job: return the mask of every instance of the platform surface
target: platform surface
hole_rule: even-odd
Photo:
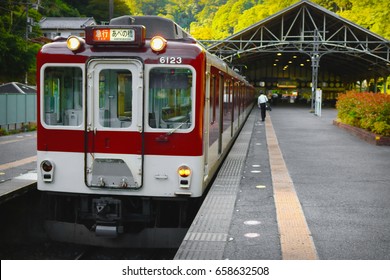
[[[188,232],[176,254],[175,259],[267,259],[272,260],[289,259],[390,259],[390,148],[372,145],[332,125],[337,113],[336,109],[322,109],[322,117],[314,116],[307,107],[284,106],[274,108],[263,123],[260,119],[260,112],[255,108],[251,114]]]
[[[5,202],[18,196],[22,195],[27,192],[31,190],[36,189],[37,183],[37,176],[36,172],[30,172],[0,183],[0,204]]]

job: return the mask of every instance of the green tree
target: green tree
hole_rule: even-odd
[[[109,1],[105,0],[90,0],[87,6],[87,10],[92,12],[89,16],[93,16],[96,21],[99,22],[104,21],[108,21],[109,19]],[[114,6],[113,17],[116,17],[130,14],[130,9],[127,5],[123,0],[114,0]]]
[[[213,19],[217,10],[227,2],[227,0],[199,0],[198,4],[200,8],[200,12],[196,15],[197,22],[202,23],[200,22],[211,20]]]
[[[24,82],[25,78],[25,73],[28,72],[32,75],[32,80],[28,81],[34,84],[35,80],[34,74],[35,72],[35,57],[40,45],[28,42],[22,37],[11,34],[7,32],[1,32],[2,39],[0,43],[0,81],[4,82],[11,81],[17,81]]]
[[[168,0],[154,1],[156,0],[142,0],[142,3],[138,6],[141,8],[141,14],[146,15],[155,15],[166,14],[166,10],[165,8],[168,2]],[[141,1],[141,0],[137,0],[140,1]]]
[[[92,16],[88,14],[91,12],[87,10],[87,7],[90,0],[61,0],[65,3],[71,7],[72,7],[77,10],[80,14],[82,16]]]
[[[79,17],[80,15],[79,11],[77,9],[61,0],[42,0],[39,9],[40,13],[44,16],[49,17]]]
[[[234,31],[237,32],[243,29],[247,28],[253,24],[254,24],[262,20],[270,15],[266,5],[260,4],[255,6],[254,6],[249,9],[244,11],[240,16],[238,19],[237,24]]]
[[[390,2],[387,0],[350,0],[349,9],[341,11],[339,14],[344,17],[361,26],[368,29],[373,32],[386,38],[390,38],[390,24],[389,20],[390,16]]]
[[[130,14],[133,15],[142,15],[142,0],[124,0],[124,1],[129,8],[130,10]]]
[[[212,28],[213,19],[220,6],[223,6],[228,0],[200,0],[198,3],[200,12],[195,16],[196,21],[192,22],[190,25],[190,32],[196,39],[203,40],[214,39],[213,32],[213,26]]]
[[[213,38],[217,39],[221,39],[226,37],[234,33],[235,27],[241,14],[246,10],[252,7],[255,3],[251,0],[228,0],[228,2],[220,7],[215,14],[212,22]]]
[[[184,2],[181,0],[171,0],[166,6],[166,16],[170,18],[180,25],[183,29],[189,30],[190,28],[190,24],[195,21],[195,15],[199,12],[200,8],[200,7],[197,0],[190,0],[186,2]]]
[[[236,0],[229,0],[225,5],[221,6],[215,14],[212,24],[213,33],[212,34],[214,39],[222,39],[232,34],[234,26],[234,22],[231,21],[230,16],[230,12],[232,9],[233,5]]]
[[[39,27],[33,24],[28,26],[27,27],[26,6],[13,1],[1,1],[0,18],[0,34],[1,38],[0,43],[0,81],[4,82],[15,81],[23,82],[25,79],[25,73],[31,70],[32,78],[35,79],[35,56],[40,46],[26,39],[26,26],[28,33],[28,39],[40,35]],[[39,21],[40,15],[36,10],[30,7],[28,15],[34,21],[29,21],[32,23]],[[36,81],[30,80],[31,83]]]

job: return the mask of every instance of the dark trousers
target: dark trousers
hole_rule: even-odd
[[[261,117],[263,122],[265,120],[266,114],[266,103],[260,103]]]

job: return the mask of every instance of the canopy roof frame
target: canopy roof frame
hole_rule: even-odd
[[[330,11],[307,0],[303,0],[245,29],[223,40],[214,40],[202,41],[210,52],[220,57],[227,62],[232,64],[241,63],[247,59],[248,61],[265,53],[301,53],[313,57],[313,45],[318,45],[318,54],[321,58],[326,55],[340,56],[348,63],[355,63],[364,69],[354,70],[354,77],[349,76],[349,79],[362,79],[368,75],[380,76],[385,77],[390,75],[390,42],[376,34],[354,23],[349,21]]]

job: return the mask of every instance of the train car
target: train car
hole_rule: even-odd
[[[254,89],[246,80],[219,59],[209,53],[194,39],[171,20],[153,16],[124,16],[110,20],[110,25],[85,27],[85,37],[71,36],[67,38],[58,38],[51,43],[44,45],[37,56],[38,108],[38,188],[45,196],[46,230],[51,237],[57,240],[97,245],[140,247],[174,247],[184,235],[201,199],[245,121],[254,103]]]

